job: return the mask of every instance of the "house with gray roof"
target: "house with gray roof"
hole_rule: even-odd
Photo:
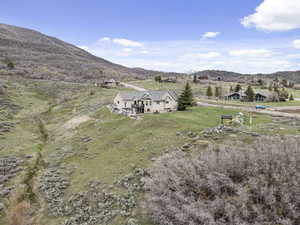
[[[101,85],[101,87],[106,88],[114,88],[118,86],[119,84],[119,82],[114,79],[107,79],[109,80],[104,80]]]
[[[267,91],[255,91],[255,101],[260,102],[273,101],[273,99],[274,93]],[[236,100],[245,101],[247,100],[247,96],[244,90],[239,92],[233,92],[229,94],[224,96],[226,100]]]
[[[144,91],[122,92],[118,93],[114,100],[113,105],[113,110],[116,112],[131,115],[146,113],[160,113],[176,111],[177,107],[178,95],[173,91],[169,90],[167,91]]]

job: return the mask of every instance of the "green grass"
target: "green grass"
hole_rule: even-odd
[[[88,181],[98,179],[106,183],[111,184],[117,179],[129,173],[133,167],[148,167],[151,163],[151,158],[159,156],[167,149],[173,149],[190,140],[186,138],[176,136],[176,132],[189,131],[200,132],[204,129],[218,125],[222,114],[237,114],[240,110],[222,109],[211,107],[196,107],[188,111],[163,114],[145,114],[142,120],[133,120],[126,117],[112,114],[105,108],[101,109],[93,115],[93,120],[87,122],[78,127],[72,136],[68,139],[64,139],[55,143],[48,152],[63,146],[69,145],[81,152],[85,149],[84,154],[88,159],[84,157],[80,154],[69,158],[65,161],[66,164],[80,167],[73,176],[72,183],[72,187],[73,191],[83,190]],[[270,117],[263,115],[256,115],[254,121],[254,125],[270,121]],[[80,138],[85,136],[92,137],[92,141],[86,144],[80,143]]]

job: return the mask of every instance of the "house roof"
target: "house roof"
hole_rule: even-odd
[[[237,92],[232,92],[225,96],[228,97],[236,94],[242,96],[246,96],[245,92],[244,91],[241,91]]]
[[[263,91],[255,91],[255,94],[258,94],[263,96],[268,97],[272,94],[271,92]],[[235,94],[239,94],[239,95],[244,97],[246,96],[245,91],[242,91],[238,92],[232,92],[225,96],[228,97],[229,97]]]
[[[125,100],[139,100],[148,98],[154,101],[158,101],[163,100],[163,96],[166,94],[168,94],[175,100],[177,100],[178,96],[177,95],[174,91],[170,90],[166,91],[144,91],[126,92],[122,92],[120,93],[120,97]]]

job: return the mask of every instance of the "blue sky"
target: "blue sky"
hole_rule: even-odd
[[[96,55],[117,63],[132,67],[142,67],[156,70],[186,72],[208,69],[221,69],[247,73],[270,72],[281,70],[293,70],[300,69],[300,0],[225,0],[191,0],[187,1],[177,0],[112,0],[108,1],[98,0],[60,0],[45,1],[31,0],[3,0],[1,7],[0,22],[34,29],[74,44]]]

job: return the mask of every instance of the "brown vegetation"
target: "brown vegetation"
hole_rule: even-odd
[[[147,190],[145,207],[149,216],[157,223],[163,225],[237,225],[241,224],[246,225],[258,224],[263,225],[296,225],[300,224],[300,140],[296,138],[284,138],[259,138],[253,146],[246,146],[241,143],[230,143],[215,151],[211,150],[204,152],[197,157],[191,157],[183,152],[178,152],[164,156],[158,161],[152,170],[150,178],[146,178],[146,190]]]

